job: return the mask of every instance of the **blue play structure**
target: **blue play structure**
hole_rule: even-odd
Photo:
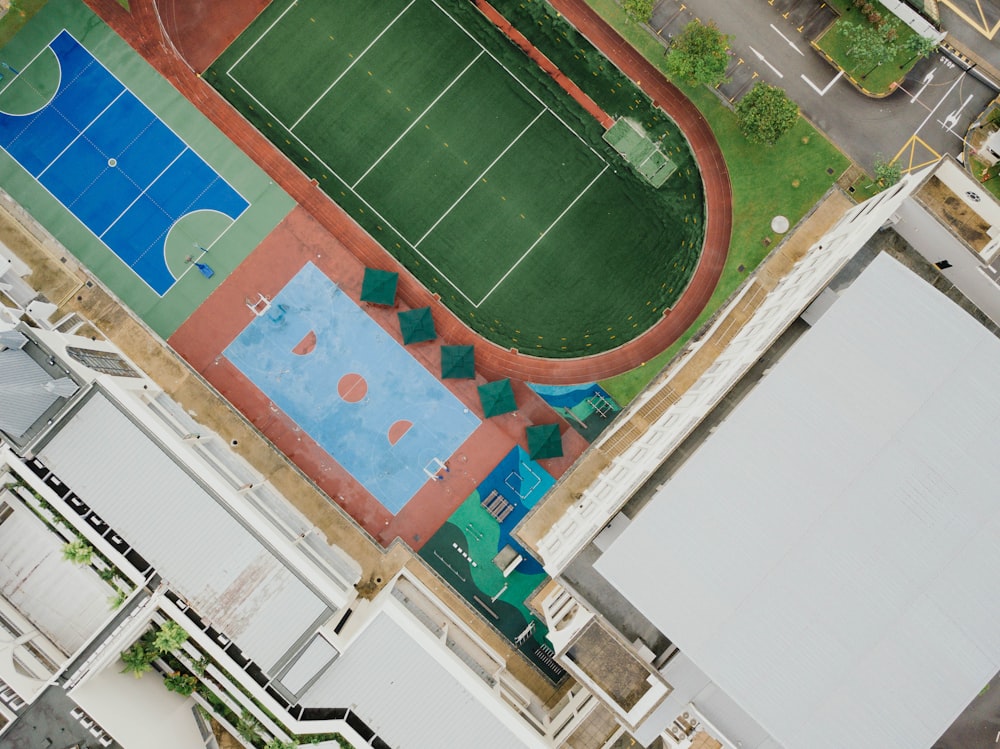
[[[169,269],[164,255],[167,232],[184,216],[201,210],[220,213],[235,221],[250,204],[71,35],[63,29],[49,44],[61,71],[58,90],[51,100],[37,111],[21,115],[0,114],[0,146],[161,297],[176,281]]]

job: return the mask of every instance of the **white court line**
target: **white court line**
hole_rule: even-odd
[[[456,284],[428,258],[416,248],[410,240],[390,222],[360,194],[352,190],[352,194],[358,199],[386,226],[392,231],[427,263],[439,275],[469,303],[474,304],[472,300],[464,293],[460,287]],[[333,176],[349,189],[350,185],[338,173],[295,134],[290,133],[300,145],[304,149]],[[230,76],[231,80],[238,86],[280,125],[287,130],[286,126],[253,94],[234,77]]]
[[[299,117],[288,129],[291,133],[294,129],[313,109],[365,55],[381,38],[407,11],[417,0],[411,0],[404,8],[364,49],[330,84],[327,88]]]
[[[351,187],[353,191],[357,186],[394,148],[430,110],[465,74],[483,55],[485,51],[481,51],[450,83],[449,83],[421,113],[378,158],[371,165]]]
[[[241,212],[235,218],[229,217],[231,221],[230,228],[249,208],[251,204],[224,176],[199,154],[156,112],[112,71],[70,32],[62,28],[17,74],[21,75],[46,49],[52,51],[60,70],[60,87],[62,78],[62,67],[57,54],[51,48],[51,44],[61,34],[65,33],[78,44],[101,68],[139,103],[160,124],[172,133],[183,146],[181,153],[190,151],[196,155],[215,173],[216,177],[227,185],[246,204]],[[151,283],[124,260],[116,251],[103,241],[102,237],[110,227],[99,235],[44,184],[27,170],[21,162],[11,155],[20,168],[35,180],[36,184],[43,189],[50,198],[84,227],[86,231],[104,246],[116,260],[146,287],[152,294],[161,299],[174,288],[175,283],[162,293],[152,287]],[[121,219],[120,214],[113,223]]]
[[[173,165],[180,157],[189,150],[186,146],[175,157],[144,189],[142,189],[132,202],[112,221],[98,237],[100,239],[117,224],[120,219],[131,210],[131,209],[148,191]]]
[[[479,303],[475,302],[417,247],[455,206],[462,198],[455,202],[435,223],[417,243],[413,243],[378,210],[358,192],[310,147],[233,75],[229,72],[229,77],[237,86],[291,135],[298,143],[305,150],[335,178],[347,187],[354,196],[446,282],[473,307],[478,308],[486,299],[550,230],[555,223],[545,230],[539,238],[504,275]],[[609,166],[605,158],[598,152],[573,128],[561,117],[550,109],[543,100],[500,61],[449,13],[434,0],[430,1],[502,69],[544,108],[530,124],[504,150],[463,195],[467,194],[528,128],[546,112],[550,113],[600,160],[604,167],[591,183],[593,184]],[[557,222],[586,191],[589,186],[556,218]]]
[[[230,67],[227,71],[227,75],[231,75],[232,71],[254,48],[284,17],[293,8],[297,6],[297,0],[293,0],[290,4],[261,34],[237,59]]]
[[[837,74],[823,89],[818,88],[812,81],[803,74],[800,75],[802,79],[821,96],[824,96],[837,81],[844,75],[844,71],[840,70]]]
[[[500,153],[486,168],[453,203],[435,222],[415,244],[414,248],[420,245],[450,213],[484,177],[492,168],[520,139],[537,121],[540,117],[546,113],[547,109],[542,109],[534,118]]]
[[[802,56],[805,56],[805,53],[801,51],[795,43],[787,37],[786,37],[773,23],[769,26],[797,52]]]
[[[606,164],[601,171],[556,218],[535,241],[497,282],[478,303],[473,305],[477,308],[485,302],[489,297],[493,293],[544,238],[549,232],[582,197],[607,170],[610,166]]]
[[[0,87],[0,94],[19,77],[36,61],[41,54],[47,50],[51,49],[51,44],[59,34],[57,33],[45,46],[41,47],[37,53],[29,60],[27,64],[20,68],[19,72],[11,77],[9,81]],[[55,52],[53,50],[53,54],[60,69],[60,78],[55,91],[58,92],[61,81],[61,65]]]
[[[490,56],[504,71],[545,108],[549,109],[545,102],[538,96],[508,68],[488,50],[460,23],[434,0],[430,1],[462,31]],[[572,133],[596,156],[605,164],[607,163],[603,156],[591,147],[589,143],[572,127],[556,113],[552,112],[562,125]]]
[[[149,106],[142,97],[138,95],[71,33],[65,29],[59,33],[66,33],[84,49],[91,57],[99,65],[134,97],[137,102],[141,105],[162,125],[166,128],[184,145],[186,149],[191,151],[223,182],[246,203],[239,215],[231,220],[237,221],[250,206],[251,202],[244,197],[241,192],[230,183],[228,179],[195,149],[160,115]]]
[[[57,161],[61,158],[72,145],[80,139],[91,126],[107,112],[110,107],[114,104],[127,92],[124,88],[116,97],[82,129],[76,135],[45,167],[34,179],[40,180],[43,174]]]
[[[231,221],[229,225],[217,236],[199,256],[198,262],[201,262],[208,253],[229,231],[237,222]],[[167,236],[164,240],[164,264],[167,268],[170,273],[169,265],[166,260],[167,239],[170,233],[176,225],[176,222],[168,231]],[[191,271],[194,266],[193,263],[186,265],[185,270],[179,275],[174,278],[178,283],[187,273]]]

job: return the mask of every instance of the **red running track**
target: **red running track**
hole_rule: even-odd
[[[215,57],[246,20],[230,11],[231,3],[198,2],[201,23],[197,25],[161,22],[155,0],[131,0],[128,13],[114,0],[87,0],[87,4],[320,223],[366,265],[400,271],[399,297],[408,307],[432,306],[440,337],[452,344],[476,344],[477,370],[488,379],[507,377],[542,384],[574,384],[602,379],[633,369],[665,350],[691,326],[710,299],[724,267],[732,232],[732,196],[728,172],[720,149],[709,126],[692,103],[581,0],[552,0],[552,5],[675,120],[691,144],[705,184],[707,222],[703,252],[688,288],[665,318],[641,336],[611,351],[575,360],[544,359],[519,354],[490,343],[471,330],[428,291],[206,83],[196,76],[194,68]],[[179,18],[190,3],[179,0],[159,0],[160,9],[169,20]],[[199,50],[188,63],[178,50]],[[215,26],[218,32],[206,37],[203,29]],[[164,27],[176,38],[166,38]]]

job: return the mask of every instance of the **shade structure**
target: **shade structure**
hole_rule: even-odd
[[[364,302],[382,305],[391,306],[395,304],[395,300],[398,280],[398,273],[374,268],[365,268],[360,299]]]
[[[554,458],[563,456],[563,448],[558,424],[533,425],[526,428],[529,456],[532,460]]]
[[[473,378],[475,374],[474,345],[457,345],[455,346],[441,346],[441,375],[443,379]]]
[[[488,418],[517,410],[517,406],[509,378],[497,381],[490,382],[478,387],[478,391],[485,418]]]
[[[404,344],[409,344],[433,340],[437,337],[430,306],[397,313]]]

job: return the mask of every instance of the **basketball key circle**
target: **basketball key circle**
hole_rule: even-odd
[[[354,373],[349,373],[342,376],[338,382],[337,391],[342,400],[349,403],[356,403],[361,401],[367,393],[368,385],[365,379],[360,374]]]

